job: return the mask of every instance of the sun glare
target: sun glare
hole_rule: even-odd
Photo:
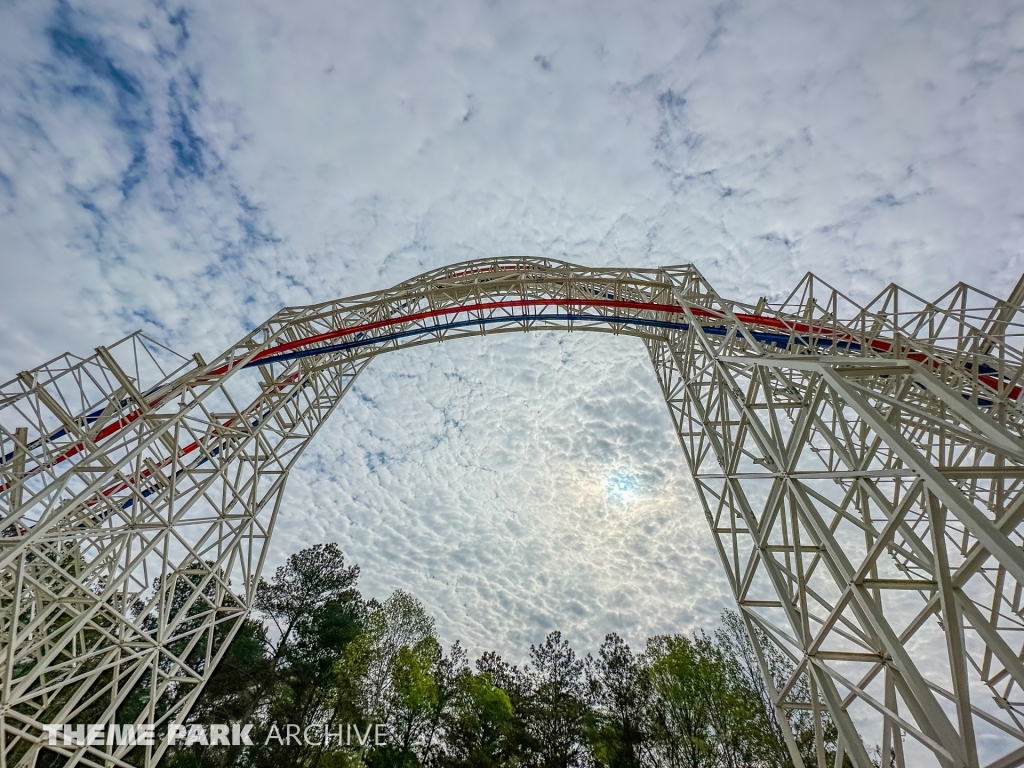
[[[639,494],[639,485],[635,475],[625,470],[616,470],[607,478],[605,489],[607,497],[614,502],[627,505],[635,501]]]

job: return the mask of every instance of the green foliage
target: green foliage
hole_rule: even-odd
[[[643,759],[649,752],[649,734],[648,715],[651,696],[651,678],[648,669],[640,664],[624,641],[614,633],[607,636],[589,673],[589,684],[593,699],[593,714],[589,740],[595,764],[612,768],[638,768],[644,764]]]
[[[512,757],[515,753],[513,726],[514,713],[509,694],[495,684],[491,672],[473,673],[463,667],[456,676],[454,695],[444,721],[445,743],[437,764],[457,768],[477,766],[481,768],[513,764]]]
[[[530,661],[524,672],[525,689],[520,708],[520,716],[524,719],[527,733],[527,753],[530,764],[551,768],[566,768],[585,764],[586,751],[583,736],[589,710],[588,690],[583,675],[585,662],[577,657],[567,641],[563,640],[559,632],[551,632],[541,646],[531,646]]]
[[[320,724],[330,722],[337,704],[333,673],[347,646],[360,634],[362,621],[367,609],[355,586],[360,569],[345,566],[343,554],[335,544],[317,545],[291,556],[270,582],[262,581],[257,594],[256,608],[269,625],[250,620],[242,625],[189,718],[194,723],[236,722],[257,724],[252,735],[255,747],[206,747],[198,745],[173,749],[164,763],[175,768],[194,765],[227,766],[323,765],[318,747],[265,741],[271,723]]]
[[[258,588],[256,616],[242,624],[189,719],[201,723],[234,722],[255,724],[252,747],[178,747],[164,761],[175,768],[302,766],[310,768],[626,768],[748,768],[791,765],[759,659],[739,616],[727,613],[717,633],[652,637],[638,655],[616,634],[608,635],[595,657],[580,658],[558,631],[530,649],[529,662],[521,667],[485,652],[472,668],[458,643],[446,653],[436,638],[433,620],[414,597],[399,590],[382,602],[362,600],[357,588],[359,568],[346,566],[339,547],[329,543],[300,551]],[[285,744],[267,735],[289,723],[321,733],[367,732],[378,723],[386,729],[388,742]],[[792,722],[807,765],[814,766],[812,722],[800,714]],[[765,661],[776,686],[789,679],[793,668],[783,654],[769,650]],[[183,610],[195,592],[184,582],[171,593],[176,609]],[[195,595],[190,611],[209,610],[209,595]],[[835,734],[827,720],[821,721],[827,737]]]

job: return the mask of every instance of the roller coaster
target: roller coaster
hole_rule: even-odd
[[[1010,768],[1024,764],[1024,280],[1003,300],[961,284],[931,302],[892,285],[864,307],[809,274],[781,302],[725,300],[691,265],[653,269],[588,268],[544,258],[473,260],[426,273],[390,289],[278,312],[215,360],[182,356],[138,332],[85,358],[66,353],[0,387],[0,768],[46,765],[133,766],[158,764],[167,745],[48,745],[44,726],[51,723],[149,723],[160,733],[186,717],[252,604],[291,468],[373,357],[387,352],[470,336],[533,331],[599,332],[637,337],[647,349],[721,561],[758,658],[794,765],[870,767],[879,754],[884,765]],[[815,744],[800,748],[789,722],[798,717],[811,724]],[[768,660],[782,655],[794,669],[788,679],[773,679]]]

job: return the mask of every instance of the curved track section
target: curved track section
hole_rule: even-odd
[[[815,761],[824,766],[829,722],[839,737],[827,762],[871,765],[865,745],[877,746],[898,765],[1024,765],[1024,549],[1024,411],[1021,406],[1024,280],[1006,302],[961,285],[930,303],[893,286],[862,308],[810,275],[783,302],[746,304],[721,298],[692,266],[651,269],[590,269],[547,259],[513,258],[466,262],[422,275],[385,291],[283,310],[212,362],[179,356],[138,333],[85,359],[64,355],[0,388],[0,765],[34,765],[48,749],[83,765],[155,765],[163,747],[45,747],[46,723],[156,723],[159,730],[185,716],[250,606],[290,469],[370,359],[385,352],[468,336],[543,330],[600,332],[635,336],[647,347],[730,583],[761,658],[786,656],[795,668],[790,678],[768,681],[782,724],[799,717],[816,732]],[[802,762],[788,727],[784,729],[797,765]]]

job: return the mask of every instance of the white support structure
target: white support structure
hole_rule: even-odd
[[[50,723],[153,723],[159,732],[186,716],[252,603],[289,470],[372,357],[394,349],[484,333],[561,329],[640,336],[651,358],[737,604],[756,647],[796,766],[802,749],[817,762],[868,768],[878,747],[883,765],[1010,768],[1024,764],[1024,309],[1024,279],[1005,302],[961,284],[933,303],[892,286],[863,308],[809,275],[781,304],[745,304],[721,298],[692,266],[651,269],[591,269],[546,259],[475,260],[428,273],[385,291],[280,312],[213,362],[176,355],[138,333],[86,359],[65,355],[0,387],[0,768],[41,765],[155,766],[165,747],[47,746],[43,726]],[[772,679],[773,659],[783,658],[793,670],[788,680]],[[791,721],[815,739],[798,749]]]

